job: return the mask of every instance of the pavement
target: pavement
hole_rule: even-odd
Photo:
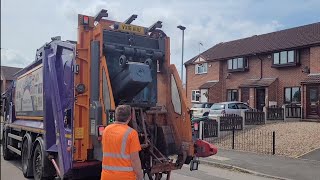
[[[301,156],[299,158],[303,159],[312,160],[320,161],[320,148],[318,149],[317,149]]]
[[[308,160],[295,158],[291,158],[280,156],[270,155],[266,155],[244,152],[235,151],[219,149],[218,153],[214,156],[205,158],[199,160],[204,164],[209,164],[214,166],[219,167],[230,169],[236,169],[242,172],[246,172],[258,176],[279,179],[307,180],[320,180],[320,161],[312,160]]]

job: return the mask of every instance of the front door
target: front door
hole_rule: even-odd
[[[208,102],[208,89],[201,89],[200,92],[201,93],[200,100],[201,103],[205,103]]]
[[[256,108],[261,111],[263,111],[263,107],[265,106],[265,89],[263,88],[257,88],[256,91]]]
[[[307,117],[310,118],[315,118],[319,119],[320,117],[320,86],[307,86]]]

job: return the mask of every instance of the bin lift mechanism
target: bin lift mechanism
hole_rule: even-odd
[[[146,116],[142,109],[139,109],[140,113],[140,121],[142,121],[142,130],[137,124],[138,119],[134,114],[131,121],[134,129],[138,130],[138,132],[144,132],[144,144],[140,145],[144,149],[149,147],[149,152],[152,156],[150,160],[150,166],[152,166],[152,158],[158,161],[160,166],[157,168],[153,167],[152,169],[156,171],[160,169],[165,169],[169,170],[166,174],[167,174],[167,180],[171,179],[170,178],[170,170],[176,169],[180,169],[182,165],[176,164],[174,165],[171,160],[162,154],[152,143],[148,138],[148,135],[146,125]],[[198,170],[199,157],[205,157],[213,155],[217,153],[217,148],[205,141],[197,139],[194,144],[196,153],[194,158],[190,161],[190,171]],[[97,25],[101,19],[108,16],[107,10],[102,9],[94,18],[94,25]],[[158,28],[162,28],[162,21],[158,21],[145,30],[147,32],[153,32]],[[148,175],[151,180],[152,176],[149,174],[156,173],[155,179],[161,179],[162,175],[161,173],[153,172],[148,172],[148,170],[144,170],[144,173]],[[137,14],[132,14],[128,19],[123,22],[125,24],[130,24],[137,18]],[[84,25],[86,21],[89,25],[89,22],[84,15]],[[118,28],[115,24],[112,29],[116,29]],[[133,108],[132,112],[134,113],[137,109]]]

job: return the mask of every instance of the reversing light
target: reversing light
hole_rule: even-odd
[[[88,25],[89,23],[89,17],[87,16],[83,16],[83,23],[84,25]]]

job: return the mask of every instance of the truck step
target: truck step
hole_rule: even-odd
[[[14,146],[7,145],[7,148],[12,151],[21,156],[21,151],[13,147]]]
[[[8,137],[9,137],[16,140],[21,141],[22,141],[22,137],[9,133],[8,132]]]

